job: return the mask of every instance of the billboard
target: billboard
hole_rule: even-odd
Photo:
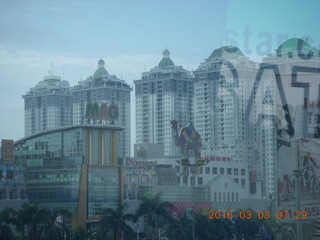
[[[8,161],[13,161],[14,159],[14,141],[12,140],[7,140],[3,139],[2,142],[2,159]]]
[[[87,102],[85,108],[85,118],[89,119],[104,120],[109,120],[113,121],[118,119],[119,117],[119,109],[118,105],[114,104],[110,104],[94,102]]]

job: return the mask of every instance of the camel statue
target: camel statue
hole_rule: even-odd
[[[180,135],[178,132],[178,121],[172,119],[171,124],[172,128],[175,132],[176,133],[175,138],[175,144],[180,147],[183,158],[188,159],[189,159],[189,151],[193,149],[196,159],[201,159],[201,155],[200,151],[202,144],[201,136],[200,135],[195,129],[192,123],[190,123],[185,127],[180,130]]]

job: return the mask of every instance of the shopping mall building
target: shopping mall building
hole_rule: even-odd
[[[118,157],[119,134],[123,128],[112,125],[108,126],[102,125],[79,125],[77,126],[65,127],[46,131],[26,137],[15,142],[15,163],[26,167],[26,193],[31,203],[36,203],[43,207],[47,207],[53,210],[58,209],[67,209],[71,211],[73,217],[72,222],[73,226],[85,226],[88,222],[96,220],[100,217],[101,210],[107,208],[117,208],[122,199],[122,183],[121,174],[122,168],[118,166]]]

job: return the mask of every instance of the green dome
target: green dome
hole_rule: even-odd
[[[313,50],[312,49],[312,48],[308,42],[302,39],[298,38],[292,38],[287,40],[280,45],[276,51],[278,53],[282,53],[297,52],[299,48],[300,47],[301,47],[301,51],[302,53],[306,53]]]
[[[108,73],[106,69],[105,68],[105,61],[104,63],[103,59],[100,59],[98,62],[98,69],[95,71],[94,76],[96,78],[98,78],[104,75],[108,75]]]
[[[207,60],[210,60],[214,58],[220,57],[237,56],[245,56],[239,48],[231,46],[225,46],[220,48],[219,48],[213,51],[211,55],[209,56]]]
[[[174,65],[174,64],[172,60],[170,58],[170,51],[167,49],[165,49],[162,54],[163,54],[163,57],[161,61],[159,62],[158,67],[162,68],[163,67],[175,66]]]
[[[53,84],[61,81],[61,80],[60,76],[52,75],[47,75],[49,76],[45,76],[43,80],[48,83],[51,84]]]

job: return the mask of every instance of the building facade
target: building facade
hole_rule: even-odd
[[[195,96],[194,101],[195,123],[195,127],[202,138],[203,144],[202,156],[209,156],[216,155],[233,157],[234,161],[238,161],[250,163],[254,160],[253,137],[252,126],[250,120],[246,118],[245,113],[253,84],[257,71],[256,63],[249,60],[238,48],[234,47],[226,46],[213,51],[211,55],[193,72],[195,76]]]
[[[102,209],[109,208],[117,208],[122,200],[122,181],[121,174],[122,168],[117,166],[117,145],[120,144],[119,138],[119,134],[122,128],[114,126],[72,126],[42,132],[19,140],[15,144],[15,162],[26,167],[26,185],[25,189],[27,197],[31,203],[36,203],[40,206],[49,208],[53,210],[64,209],[68,209],[73,215],[72,226],[85,226],[92,221],[99,219]]]
[[[319,94],[319,82],[318,78],[320,71],[320,54],[318,49],[310,45],[307,40],[293,37],[283,42],[276,50],[273,54],[270,54],[262,59],[261,69],[268,65],[269,70],[263,69],[261,80],[260,89],[264,89],[260,94],[260,101],[262,101],[263,111],[265,117],[257,133],[262,141],[260,156],[264,168],[263,177],[264,183],[263,190],[270,196],[276,196],[277,186],[277,173],[280,175],[279,171],[286,171],[287,166],[283,165],[278,170],[279,164],[282,160],[278,152],[284,147],[290,147],[292,140],[300,138],[319,138],[319,114],[318,110]],[[287,164],[291,166],[292,156],[286,158],[289,160]],[[259,99],[259,93],[256,98]]]
[[[136,143],[159,143],[164,144],[164,156],[178,156],[180,150],[175,146],[174,137],[175,137],[170,124],[171,120],[177,120],[180,127],[183,127],[193,121],[193,78],[190,72],[186,70],[181,66],[176,66],[171,59],[169,50],[165,49],[163,52],[163,57],[159,64],[147,72],[143,72],[140,80],[134,81],[135,86],[136,108]]]
[[[78,85],[73,87],[72,91],[73,101],[73,124],[75,125],[84,124],[87,120],[85,118],[85,104],[88,102],[93,102],[113,104],[117,104],[119,108],[119,119],[112,123],[116,125],[124,128],[120,136],[121,145],[119,146],[121,150],[119,157],[127,157],[131,155],[130,150],[131,146],[130,109],[130,95],[132,88],[122,80],[118,79],[115,75],[110,75],[105,68],[105,63],[101,58],[98,62],[98,67],[93,76],[89,76],[86,80],[80,81]],[[105,120],[97,121],[94,120],[87,123],[98,125],[107,125],[111,123]]]
[[[63,80],[63,82],[59,76],[52,75],[48,75],[33,88],[31,88],[29,92],[23,96],[25,104],[25,137],[42,131],[72,125],[72,100],[71,89],[68,82]]]

